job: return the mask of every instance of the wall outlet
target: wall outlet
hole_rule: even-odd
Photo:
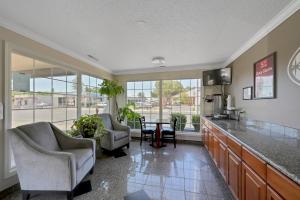
[[[0,120],[4,119],[3,118],[3,114],[4,116],[3,111],[4,113],[3,109],[3,105],[0,101]]]

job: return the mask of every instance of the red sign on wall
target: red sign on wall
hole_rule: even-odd
[[[256,77],[267,76],[271,76],[273,75],[273,71],[274,61],[273,57],[268,57],[260,61],[255,64]]]
[[[254,64],[254,98],[258,99],[271,98],[275,98],[275,58],[276,54],[274,53],[258,61]]]

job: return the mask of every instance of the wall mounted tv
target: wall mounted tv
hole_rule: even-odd
[[[205,86],[222,85],[230,85],[232,81],[232,79],[231,74],[232,76],[231,68],[220,68],[222,69],[218,69],[206,71],[203,72],[203,85]]]

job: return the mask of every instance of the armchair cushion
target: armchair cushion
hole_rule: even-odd
[[[93,156],[93,152],[92,149],[88,148],[85,148],[81,149],[72,149],[64,150],[64,152],[73,153],[71,154],[75,155],[76,163],[76,168],[79,169],[83,166],[83,164]]]
[[[50,151],[60,151],[61,149],[51,127],[49,123],[45,122],[37,122],[39,123],[30,124],[17,127],[22,131],[31,139],[36,143],[46,149]]]
[[[117,141],[124,138],[128,137],[128,132],[124,131],[115,131],[117,130],[113,131],[114,135],[114,141]]]
[[[113,128],[111,119],[110,114],[100,114],[100,118],[101,117],[104,124],[105,128],[110,130],[114,130],[114,128]]]

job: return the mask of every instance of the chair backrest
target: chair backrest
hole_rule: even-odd
[[[101,113],[103,114],[99,114],[99,116],[102,120],[106,129],[110,130],[114,130],[113,129],[111,118],[111,114],[107,113]]]
[[[141,129],[141,131],[144,129],[146,129],[145,116],[143,116],[139,118],[140,125]]]
[[[51,127],[50,123],[46,122],[39,122],[30,124],[26,125],[23,125],[16,128],[20,130],[25,134],[32,140],[39,145],[47,150],[52,151],[60,151],[61,149],[58,142],[56,137]]]

